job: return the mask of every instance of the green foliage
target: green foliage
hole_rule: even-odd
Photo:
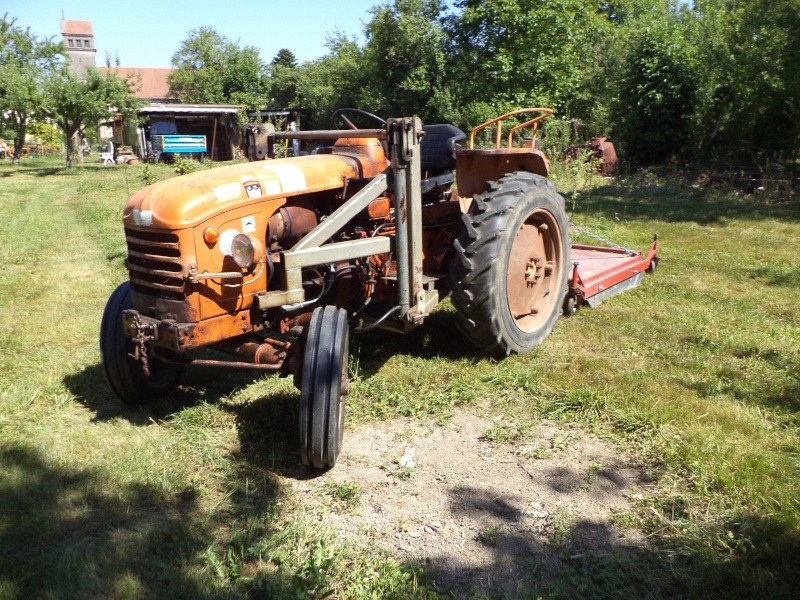
[[[51,123],[40,121],[32,121],[27,128],[27,133],[31,136],[39,143],[53,147],[59,147],[62,141],[62,135],[56,127]]]
[[[296,106],[298,102],[298,83],[299,79],[305,71],[279,63],[274,63],[269,66],[270,80],[270,97],[273,107],[280,108],[287,108]]]
[[[698,142],[707,150],[742,156],[787,159],[797,157],[800,138],[800,62],[797,57],[797,33],[800,29],[800,0],[756,0],[752,2],[719,3],[709,0],[697,0],[696,19],[690,30],[692,43],[697,47],[703,69],[700,85],[701,96],[695,107]]]
[[[565,158],[571,145],[581,142],[576,137],[573,123],[563,118],[552,117],[544,121],[542,125],[541,146],[541,150],[552,160],[556,161]]]
[[[632,30],[630,45],[620,79],[620,89],[616,112],[618,123],[615,131],[626,145],[629,153],[640,163],[660,162],[680,153],[685,153],[690,131],[690,121],[696,89],[693,59],[690,46],[685,40],[680,30],[663,21],[650,25],[642,25]]]
[[[366,43],[364,56],[366,67],[371,75],[368,82],[373,111],[388,116],[419,115],[427,122],[435,122],[441,119],[442,107],[437,105],[442,99],[441,93],[446,83],[445,54],[445,37],[438,20],[444,5],[440,0],[394,0],[393,5],[378,5],[371,10],[372,18],[365,26]]]
[[[365,109],[384,117],[418,114],[428,122],[451,120],[454,113],[444,52],[446,38],[437,20],[443,5],[437,0],[397,0],[390,5],[375,6],[372,10],[372,19],[365,26],[366,44],[362,48],[353,40],[339,34],[332,35],[327,42],[329,53],[321,59],[295,67],[276,56],[270,67],[271,81],[270,94],[274,107],[298,106],[303,108],[304,128],[328,128],[332,126],[330,116],[337,107],[355,107]]]
[[[322,488],[323,494],[330,498],[337,506],[345,510],[350,510],[356,507],[359,501],[361,494],[361,485],[357,482],[339,482],[327,481]]]
[[[329,53],[321,59],[307,63],[296,69],[288,69],[279,65],[273,67],[274,90],[284,90],[279,97],[283,102],[283,106],[300,106],[302,110],[304,128],[318,128],[327,129],[332,126],[331,115],[335,109],[342,107],[355,107],[368,109],[374,106],[367,92],[367,73],[364,67],[364,52],[354,40],[337,34],[327,41]]]
[[[151,185],[157,181],[157,178],[155,174],[151,169],[149,165],[143,165],[139,173],[139,178],[142,182],[145,187]]]
[[[297,68],[297,60],[295,54],[290,50],[286,48],[281,48],[271,62],[270,65],[279,65],[288,68]]]
[[[525,0],[461,0],[455,4],[462,11],[448,19],[448,31],[455,42],[452,59],[459,96],[470,102],[505,102],[516,106],[549,106],[561,113],[568,113],[571,101],[579,90],[584,72],[593,68],[595,42],[601,35],[605,22],[597,10],[597,3],[590,0],[558,0],[542,3]]]
[[[477,537],[478,541],[487,546],[496,547],[499,541],[500,536],[500,532],[499,527],[495,525],[487,529],[478,532]]]
[[[33,121],[45,117],[48,101],[43,89],[45,80],[62,62],[65,56],[63,45],[48,39],[41,39],[31,33],[30,29],[22,29],[6,14],[0,21],[0,129],[12,133],[15,150],[15,162],[19,161],[27,130]]]
[[[202,164],[192,159],[186,158],[177,153],[173,160],[173,171],[178,175],[183,175],[194,172],[201,167]]]
[[[295,55],[289,49],[281,48],[271,62],[269,67],[270,83],[270,97],[274,108],[289,108],[297,105],[297,81],[298,77],[297,62]]]
[[[265,101],[268,88],[266,67],[260,59],[257,48],[247,46],[243,48],[218,33],[211,27],[201,27],[190,32],[189,38],[183,41],[171,60],[174,69],[168,77],[170,93],[186,102],[199,103],[240,103],[249,106],[258,106]]]
[[[100,72],[96,69],[89,68],[83,80],[65,68],[51,75],[46,82],[46,91],[48,98],[47,114],[58,124],[64,135],[67,151],[66,166],[72,168],[76,152],[73,138],[87,126],[94,126],[101,121],[111,119],[116,112],[128,116],[134,113],[137,108],[142,105],[142,101],[133,96],[132,80],[120,78],[115,71]]]
[[[193,30],[173,57],[172,92],[188,102],[240,102],[248,107],[301,108],[304,128],[331,128],[330,114],[338,107],[362,108],[384,117],[418,114],[426,122],[451,122],[466,130],[499,114],[525,106],[554,107],[557,119],[584,123],[578,143],[596,135],[609,135],[626,165],[661,162],[676,156],[686,158],[715,156],[753,161],[762,166],[768,161],[790,164],[800,156],[800,61],[796,60],[796,33],[800,27],[800,0],[737,2],[657,0],[621,0],[599,3],[592,0],[555,0],[543,3],[526,0],[394,0],[375,5],[364,28],[364,44],[336,32],[327,41],[327,55],[300,65],[291,49],[281,48],[266,67],[253,48],[238,46],[208,27]],[[566,146],[552,138],[543,140],[560,154]]]

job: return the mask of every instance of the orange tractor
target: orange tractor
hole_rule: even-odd
[[[138,405],[167,394],[177,386],[187,365],[253,369],[293,377],[300,390],[300,432],[303,463],[318,469],[334,466],[341,448],[348,380],[348,335],[378,327],[405,332],[421,324],[443,298],[451,293],[459,327],[478,350],[497,357],[531,351],[549,335],[561,313],[570,314],[582,303],[595,304],[615,292],[638,284],[644,272],[656,268],[656,241],[646,255],[616,247],[570,246],[569,227],[563,201],[547,178],[550,163],[535,146],[539,123],[553,112],[545,108],[517,110],[476,127],[463,149],[464,134],[453,125],[422,125],[417,117],[385,120],[357,109],[339,109],[333,116],[350,129],[267,133],[265,155],[276,141],[295,139],[327,142],[310,155],[245,163],[198,172],[153,184],[130,197],[123,212],[129,279],[111,294],[101,321],[100,346],[104,371],[112,390],[125,402]],[[494,148],[474,149],[475,134],[495,125]],[[521,114],[523,122],[503,134],[503,123]],[[209,359],[205,347],[224,352],[228,360]],[[356,128],[358,119],[369,119],[373,128]]]

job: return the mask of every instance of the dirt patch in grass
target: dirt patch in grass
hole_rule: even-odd
[[[639,531],[622,527],[620,517],[630,510],[635,499],[647,491],[639,470],[614,447],[584,432],[544,423],[514,440],[515,426],[502,420],[464,413],[444,425],[397,419],[346,431],[343,453],[334,469],[315,479],[292,482],[310,510],[324,512],[324,521],[353,545],[374,544],[402,560],[423,564],[438,588],[471,593],[529,593],[557,574],[563,562],[590,554],[603,555],[622,549],[641,549],[644,543]]]

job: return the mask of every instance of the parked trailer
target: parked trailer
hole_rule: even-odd
[[[207,153],[207,144],[205,135],[153,135],[151,140],[156,162],[159,162],[161,155],[165,153],[170,154],[202,154]]]

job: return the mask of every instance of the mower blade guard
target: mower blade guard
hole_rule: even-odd
[[[570,280],[570,293],[583,302],[593,307],[597,306],[610,297],[636,287],[641,283],[645,272],[654,270],[657,263],[657,240],[655,238],[646,256],[638,252],[633,253],[623,249],[575,244],[571,246],[571,260],[573,264]]]

